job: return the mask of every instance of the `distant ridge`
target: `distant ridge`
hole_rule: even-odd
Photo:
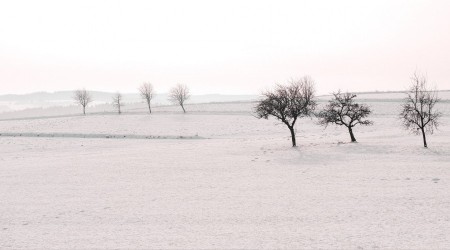
[[[406,90],[398,90],[394,91],[366,91],[358,92],[348,91],[350,92],[358,95],[359,93],[360,95],[367,94],[401,94],[406,92]],[[329,96],[333,94],[331,93],[327,94],[319,95],[319,97],[322,96]],[[450,92],[450,90],[438,90],[438,92]],[[341,92],[347,92],[342,90],[341,90]]]
[[[36,92],[25,94],[12,94],[0,95],[0,101],[44,101],[67,100],[72,100],[73,95],[73,91],[58,91],[56,92]],[[204,94],[202,95],[192,95],[192,100],[206,99],[210,99],[213,101],[220,101],[224,99],[229,100],[241,99],[245,100],[259,97],[256,95],[236,95],[214,94]],[[109,101],[116,92],[88,91],[91,93],[95,100],[104,101]],[[141,101],[139,93],[122,93],[125,99],[128,98],[132,100],[136,100]],[[167,98],[166,92],[161,94],[156,94],[155,99]],[[214,100],[216,98],[219,100]]]
[[[50,107],[75,105],[73,98],[73,91],[58,91],[56,92],[37,92],[26,94],[14,94],[0,95],[0,112],[26,109],[31,108],[46,108]],[[258,95],[233,95],[211,94],[207,94],[203,95],[192,95],[188,103],[194,104],[195,103],[211,103],[232,102],[253,101],[258,99]],[[94,101],[93,105],[112,103],[112,98],[115,93],[111,92],[94,91],[90,91],[93,97]],[[138,93],[123,93],[124,103],[139,103],[143,101]],[[156,94],[152,101],[153,104],[157,106],[170,104],[166,93],[161,94]]]

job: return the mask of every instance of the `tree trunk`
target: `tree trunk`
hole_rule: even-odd
[[[296,138],[294,128],[293,126],[288,126],[289,129],[291,134],[292,144],[293,147],[296,147]]]
[[[86,115],[85,108],[87,107],[83,106],[83,115]]]
[[[353,133],[352,128],[353,127],[348,127],[351,139],[351,142],[356,142],[356,140]]]
[[[147,101],[148,105],[149,113],[151,114],[152,113],[151,109],[151,105],[150,101]]]
[[[183,105],[181,105],[182,108],[184,113],[186,113],[185,109]]]
[[[427,148],[427,145],[425,132],[424,128],[421,128],[423,139],[424,147]]]

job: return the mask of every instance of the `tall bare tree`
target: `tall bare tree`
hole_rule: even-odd
[[[144,99],[147,103],[150,115],[152,113],[151,106],[151,101],[153,97],[154,93],[154,90],[152,84],[148,82],[144,82],[139,88],[139,91],[142,99]]]
[[[118,93],[115,94],[112,99],[113,99],[113,106],[117,109],[119,116],[122,112],[121,113],[121,108],[124,104],[123,103],[123,98],[122,94],[118,92]]]
[[[168,98],[172,103],[180,105],[182,108],[184,113],[186,113],[186,111],[184,105],[187,100],[189,100],[190,96],[190,92],[187,86],[182,84],[178,84],[170,90]]]
[[[263,118],[268,119],[269,116],[272,116],[284,123],[289,129],[291,134],[292,146],[295,147],[296,143],[295,131],[294,127],[298,118],[312,116],[316,106],[314,81],[309,76],[305,76],[299,80],[292,80],[286,85],[277,85],[273,91],[267,91],[263,93],[263,99],[259,101],[255,109],[258,118]]]
[[[368,117],[372,111],[368,105],[356,103],[354,98],[358,97],[354,94],[350,93],[341,93],[339,90],[337,93],[333,93],[333,97],[334,96],[324,108],[318,115],[319,119],[319,124],[324,125],[325,127],[329,124],[334,124],[347,127],[349,132],[350,136],[352,142],[357,142],[353,133],[353,127],[359,124],[362,125],[372,125],[373,122],[364,118]]]
[[[400,115],[404,128],[411,131],[415,134],[422,134],[424,147],[427,147],[426,131],[433,135],[434,129],[437,129],[439,120],[442,114],[436,110],[435,106],[440,100],[437,91],[428,87],[428,82],[427,77],[416,72],[411,78],[411,87],[406,91],[407,96],[404,101]]]
[[[84,116],[86,113],[86,108],[90,102],[91,103],[93,100],[93,99],[90,93],[84,89],[79,89],[74,92],[74,94],[73,98],[76,102],[77,103],[82,106]]]

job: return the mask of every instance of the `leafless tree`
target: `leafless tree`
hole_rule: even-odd
[[[117,109],[119,116],[122,112],[121,113],[121,108],[124,104],[123,103],[123,98],[122,94],[118,92],[118,93],[115,94],[112,99],[113,99],[113,106]]]
[[[359,124],[362,125],[372,125],[373,122],[364,118],[368,117],[372,111],[368,105],[356,103],[354,98],[358,97],[354,94],[350,93],[341,93],[339,90],[337,93],[333,93],[333,97],[324,108],[324,109],[319,112],[318,116],[319,120],[319,124],[326,126],[329,124],[334,124],[347,127],[349,132],[350,136],[352,142],[357,142],[353,133],[353,127]]]
[[[79,89],[74,92],[74,94],[73,98],[76,102],[77,103],[81,105],[83,109],[83,113],[85,116],[86,112],[86,108],[90,102],[91,103],[93,101],[92,97],[90,93],[84,89]]]
[[[141,96],[147,103],[149,111],[149,113],[152,113],[151,106],[151,101],[153,97],[154,93],[154,90],[152,84],[148,82],[144,82],[139,88],[139,91]]]
[[[263,93],[263,99],[259,101],[255,109],[258,118],[263,118],[268,119],[269,116],[273,116],[285,124],[289,129],[291,134],[292,146],[296,148],[296,140],[294,127],[298,118],[307,117],[313,115],[313,113],[317,104],[314,99],[315,91],[314,82],[308,75],[298,80],[292,80],[286,85],[282,85],[278,84],[273,91],[267,91]]]
[[[407,95],[402,106],[402,110],[400,114],[400,118],[406,130],[411,130],[414,134],[418,134],[422,133],[424,147],[427,147],[426,132],[432,134],[439,124],[438,121],[442,114],[435,109],[435,105],[440,101],[436,90],[433,90],[428,87],[428,83],[427,77],[416,72],[411,78],[412,83],[409,89],[406,93]]]
[[[190,99],[190,93],[188,88],[186,85],[178,84],[170,90],[168,98],[172,103],[180,105],[182,108],[184,113],[186,113],[186,111],[184,107],[185,102]]]

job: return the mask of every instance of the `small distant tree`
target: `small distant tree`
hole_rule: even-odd
[[[404,128],[411,131],[415,134],[422,134],[424,147],[427,148],[426,131],[433,135],[434,129],[438,128],[440,118],[442,114],[435,109],[435,105],[440,101],[436,90],[433,90],[428,87],[428,83],[427,77],[416,72],[411,78],[412,82],[410,88],[406,91],[407,96],[404,101],[400,115]]]
[[[80,90],[76,90],[74,93],[73,99],[75,100],[77,104],[81,105],[83,109],[83,114],[86,115],[86,108],[90,102],[91,103],[93,100],[93,99],[90,93],[84,89],[78,89]]]
[[[333,93],[333,97],[334,96],[318,115],[319,120],[319,124],[326,126],[330,124],[334,124],[347,127],[351,138],[351,142],[357,142],[353,133],[353,127],[359,124],[362,125],[372,125],[373,122],[364,118],[368,117],[372,111],[368,105],[356,103],[354,99],[357,95],[350,93],[341,93],[339,90],[337,93]]]
[[[119,116],[122,112],[121,113],[121,108],[124,104],[123,103],[123,97],[121,93],[117,93],[113,96],[112,100],[113,98],[113,106],[117,109]]]
[[[151,106],[151,101],[153,97],[154,93],[154,90],[152,84],[148,82],[144,82],[139,88],[139,91],[142,99],[144,99],[147,103],[150,115],[152,113]]]
[[[190,96],[190,93],[188,88],[186,85],[178,84],[170,90],[168,100],[175,104],[177,104],[181,106],[184,113],[186,113],[186,111],[184,105],[187,100],[189,100]]]
[[[267,91],[262,93],[263,99],[259,101],[255,109],[257,118],[263,118],[268,119],[269,116],[272,116],[284,123],[289,129],[291,134],[292,146],[296,148],[296,138],[294,126],[296,122],[299,118],[312,116],[316,106],[315,98],[315,89],[313,80],[308,75],[298,80],[292,80],[286,85],[277,85],[273,91]]]

